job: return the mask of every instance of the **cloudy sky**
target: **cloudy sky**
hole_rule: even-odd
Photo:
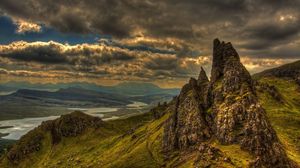
[[[210,73],[212,40],[217,37],[222,40],[232,42],[239,53],[242,61],[248,70],[253,73],[300,59],[300,0],[177,0],[61,0],[57,1],[49,0],[0,0],[0,72],[1,82],[12,80],[27,80],[33,82],[49,81],[53,82],[86,81],[102,84],[113,84],[123,81],[138,81],[153,82],[163,87],[180,87],[190,76],[197,76],[201,65]]]

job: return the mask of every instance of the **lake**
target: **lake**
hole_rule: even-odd
[[[18,140],[21,136],[25,134],[29,131],[41,124],[43,121],[52,120],[56,119],[57,118],[61,116],[48,116],[50,117],[29,118],[10,120],[8,120],[0,121],[0,127],[4,127],[0,129],[0,133],[8,133],[10,134],[1,138],[6,139]],[[119,110],[120,108],[99,107],[95,108],[67,108],[71,111],[69,112],[73,111],[78,110],[90,115],[95,116],[102,118],[103,118],[105,113],[115,112]],[[141,108],[145,106],[147,106],[147,104],[140,102],[133,102],[132,104],[128,104],[125,108],[130,109],[136,109]],[[120,118],[120,116],[112,116],[108,118],[104,118],[103,120],[112,120]]]

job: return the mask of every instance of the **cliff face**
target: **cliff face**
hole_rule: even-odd
[[[176,148],[181,149],[185,149],[196,144],[200,141],[205,141],[211,137],[211,132],[206,119],[205,112],[205,108],[203,87],[200,87],[203,81],[201,81],[191,78],[188,84],[183,87],[180,94],[176,99],[176,103],[173,105],[172,109],[174,112],[170,118],[169,118],[167,123],[165,127],[165,133],[164,138],[166,139],[164,145],[166,151],[171,151]]]
[[[216,139],[222,144],[239,144],[241,148],[256,156],[251,166],[256,167],[293,167],[269,122],[266,116],[265,111],[261,106],[258,101],[250,74],[240,62],[240,59],[238,54],[230,43],[221,42],[217,39],[214,40],[213,63],[211,74],[211,79],[209,82],[202,68],[198,81],[192,78],[183,88],[176,100],[176,105],[171,116],[166,122],[164,132],[164,148],[167,153],[173,150],[182,150],[199,146],[201,143],[209,140]]]

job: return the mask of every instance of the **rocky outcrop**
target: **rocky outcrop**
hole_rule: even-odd
[[[186,149],[198,143],[206,140],[211,137],[211,131],[206,117],[209,117],[205,114],[206,106],[204,97],[206,97],[202,86],[208,82],[201,79],[206,79],[201,77],[197,80],[193,78],[190,79],[189,83],[185,85],[182,89],[180,95],[176,98],[176,102],[172,109],[173,113],[165,125],[164,143],[163,144],[166,153],[175,149]]]
[[[198,86],[202,87],[202,86],[206,87],[208,85],[209,81],[209,80],[204,69],[203,68],[202,66],[198,77],[197,83],[198,81]]]
[[[41,129],[52,132],[51,133],[52,140],[52,144],[56,144],[59,143],[61,138],[64,137],[73,137],[81,134],[85,129],[90,128],[97,128],[104,124],[104,122],[99,118],[90,116],[79,111],[76,111],[70,114],[64,115],[63,115],[58,119],[51,121],[46,121],[41,124]]]
[[[162,103],[164,104],[158,103],[158,105],[150,110],[150,114],[151,112],[152,114],[154,118],[154,119],[158,119],[164,115],[167,107],[168,107],[168,106],[167,102]]]
[[[192,78],[182,89],[171,117],[167,121],[165,125],[164,140],[164,149],[168,150],[184,150],[201,144],[207,140],[215,138],[222,144],[240,144],[241,148],[253,154],[256,158],[251,165],[254,167],[294,167],[287,157],[284,150],[266,116],[265,111],[259,103],[255,91],[254,83],[249,73],[241,63],[238,54],[230,43],[221,42],[218,39],[214,40],[213,63],[210,82],[205,76],[202,68],[198,81]]]
[[[259,103],[255,94],[253,82],[249,73],[241,63],[238,57],[230,52],[226,52],[222,54],[225,63],[222,71],[222,75],[215,79],[217,82],[212,84],[221,86],[215,86],[212,94],[213,96],[212,104],[214,119],[215,136],[221,143],[226,144],[239,143],[242,149],[244,149],[250,152],[256,156],[256,160],[252,163],[256,167],[289,167],[289,161],[277,137],[275,132],[268,121],[264,110]],[[216,76],[213,73],[212,76]]]
[[[19,162],[20,161],[26,158],[26,156],[38,151],[41,150],[42,145],[42,141],[45,137],[41,131],[36,129],[34,130],[33,130],[28,133],[19,140],[17,144],[16,144],[11,148],[7,154],[7,159],[13,164],[18,164]]]
[[[213,42],[213,59],[211,75],[211,82],[213,83],[217,80],[224,75],[224,71],[223,71],[228,58],[229,58],[229,56],[239,60],[239,56],[235,49],[233,47],[231,43],[220,42],[219,39],[215,39]]]
[[[81,112],[76,111],[70,114],[63,115],[59,118],[51,121],[45,121],[38,127],[21,137],[21,138],[10,150],[7,155],[9,161],[14,164],[18,164],[22,160],[32,153],[39,151],[43,147],[42,142],[46,138],[48,133],[50,134],[51,140],[52,145],[58,144],[63,137],[72,137],[77,136],[83,133],[87,129],[92,128],[96,128],[100,127],[105,123],[99,118],[90,116]]]

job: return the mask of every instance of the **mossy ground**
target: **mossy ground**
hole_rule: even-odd
[[[257,92],[262,106],[266,109],[267,115],[280,140],[286,149],[289,157],[300,165],[300,105],[300,87],[292,80],[276,78],[264,78],[259,80],[260,82],[264,82],[275,86],[283,97],[284,101],[283,103],[276,101],[271,95],[264,91],[262,92]]]

